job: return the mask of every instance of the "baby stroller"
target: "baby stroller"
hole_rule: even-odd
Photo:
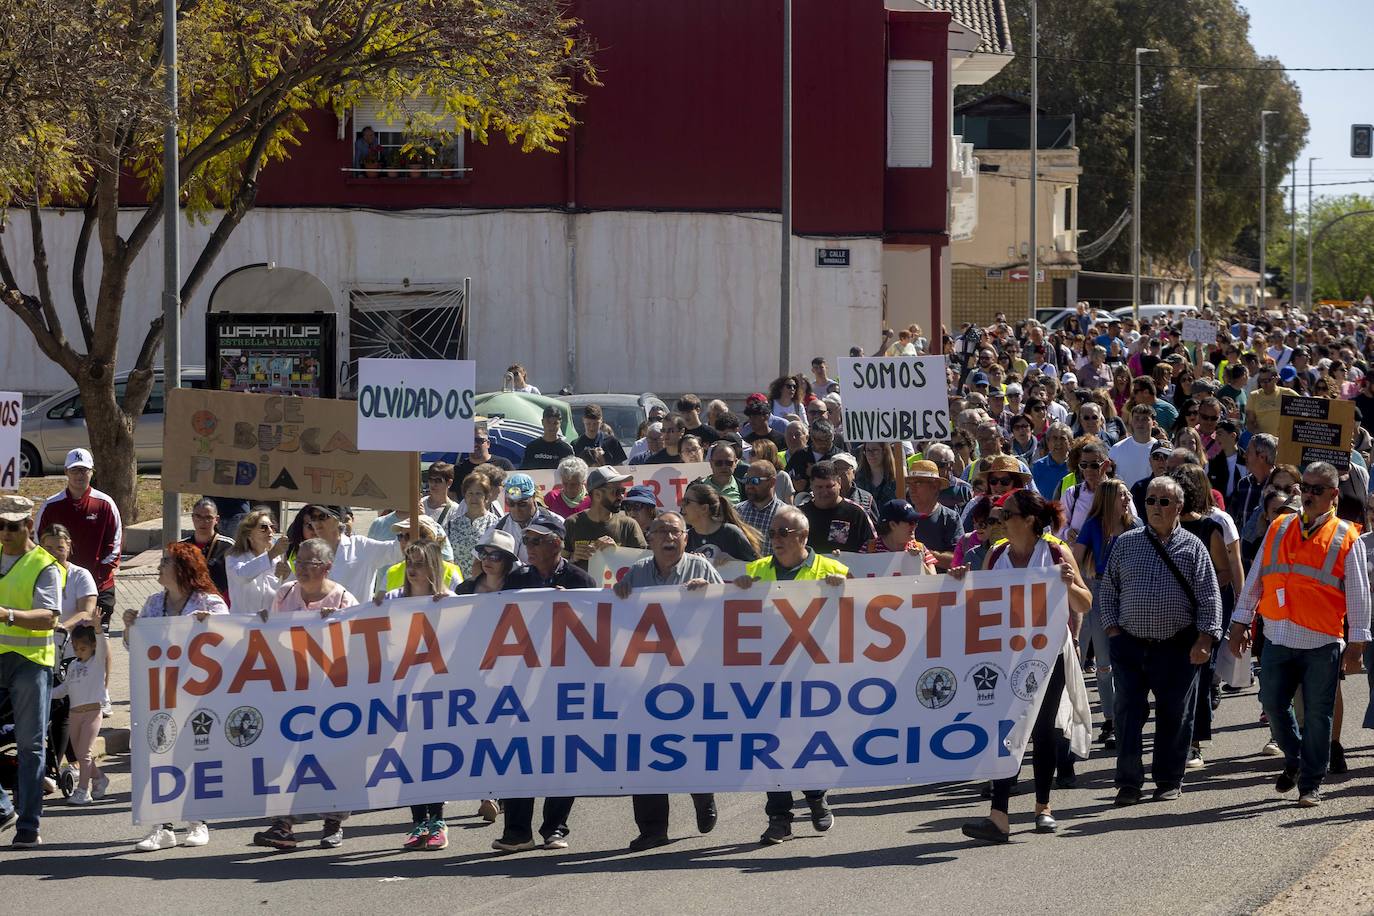
[[[48,730],[45,743],[44,777],[53,781],[64,799],[70,797],[76,785],[76,770],[64,765],[68,739],[67,723],[69,703],[65,697],[50,702]],[[14,735],[14,717],[10,702],[7,697],[0,705],[0,785],[12,793],[17,784],[17,757]],[[52,673],[52,688],[62,684],[70,659],[61,658],[69,635],[64,628],[59,627],[53,632],[58,662]]]

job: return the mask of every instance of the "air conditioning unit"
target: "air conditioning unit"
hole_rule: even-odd
[[[1054,237],[1054,245],[1056,252],[1063,253],[1068,253],[1076,250],[1076,233],[1069,231],[1065,231],[1056,234]]]

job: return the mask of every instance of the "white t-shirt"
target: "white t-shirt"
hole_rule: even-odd
[[[1116,466],[1116,477],[1130,487],[1151,473],[1149,457],[1157,442],[1152,438],[1141,444],[1129,436],[1110,447],[1109,456]]]
[[[72,708],[100,704],[104,703],[105,693],[104,677],[105,657],[107,649],[107,639],[97,636],[95,654],[86,662],[74,657],[67,667],[63,683],[52,690],[52,699],[58,699],[64,696],[68,698]]]
[[[395,541],[383,541],[357,535],[341,537],[335,552],[335,559],[328,577],[353,595],[370,595],[374,593],[374,578],[378,571],[399,562],[402,558],[401,546]]]
[[[92,574],[84,568],[70,563],[67,568],[67,579],[64,587],[61,605],[62,609],[62,618],[65,620],[75,613],[77,601],[85,597],[98,596],[98,590]]]
[[[233,613],[244,614],[254,614],[269,607],[281,583],[275,572],[276,562],[267,551],[256,556],[250,551],[226,555],[225,562],[229,594],[229,604]]]

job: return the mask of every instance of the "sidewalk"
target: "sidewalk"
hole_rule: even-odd
[[[1374,883],[1369,862],[1369,851],[1374,841],[1374,822],[1352,822],[1350,836],[1323,859],[1309,872],[1268,904],[1256,912],[1261,916],[1307,916],[1316,912],[1328,916],[1360,916],[1374,912]]]

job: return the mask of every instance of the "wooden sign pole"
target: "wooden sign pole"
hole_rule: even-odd
[[[410,499],[409,510],[411,514],[410,529],[413,543],[423,539],[423,533],[418,520],[423,513],[423,496],[421,490],[421,453],[415,452],[411,454],[409,473],[410,473]]]
[[[890,443],[890,447],[895,458],[896,470],[896,480],[898,484],[898,498],[905,500],[909,499],[907,492],[906,465],[902,442]]]

